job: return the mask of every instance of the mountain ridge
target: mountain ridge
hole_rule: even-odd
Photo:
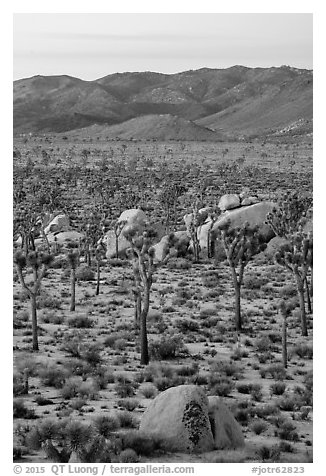
[[[196,122],[199,126],[223,132],[226,136],[245,137],[273,134],[280,129],[286,131],[289,126],[299,121],[312,124],[313,71],[286,66],[266,68],[254,68],[236,65],[229,68],[221,69],[204,68],[169,74],[153,72],[136,72],[114,73],[92,81],[87,81],[67,75],[43,76],[39,75],[14,81],[14,133],[30,132],[34,133],[53,132],[64,132],[99,124],[110,126],[148,115],[173,115],[188,121]]]

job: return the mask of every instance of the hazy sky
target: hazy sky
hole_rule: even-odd
[[[44,75],[66,74],[88,80],[96,79],[115,72],[132,71],[154,71],[171,73],[204,67],[223,68],[237,64],[264,67],[286,65],[312,69],[312,14],[302,13],[239,13],[235,14],[209,13],[134,13],[102,13],[79,14],[55,13],[14,14],[14,80],[39,74]]]

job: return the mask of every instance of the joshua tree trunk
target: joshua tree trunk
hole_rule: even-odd
[[[75,272],[75,268],[72,267],[71,270],[71,292],[70,307],[70,311],[75,311],[75,289],[76,279]]]
[[[97,260],[97,281],[96,292],[95,294],[96,296],[99,295],[100,285],[100,262],[101,261]]]
[[[119,241],[119,237],[116,233],[115,238],[115,243],[116,255],[116,259],[118,259],[119,255],[119,246],[118,239]]]
[[[37,320],[36,299],[36,294],[32,293],[30,293],[31,312],[32,322],[32,331],[33,347],[33,351],[37,351],[39,350],[38,341],[38,331]]]
[[[305,286],[307,297],[307,301],[308,311],[311,315],[312,311],[312,305],[311,301],[310,294],[309,286],[307,276],[305,279]]]
[[[241,281],[238,279],[237,274],[235,268],[231,266],[231,269],[233,281],[235,296],[235,326],[237,331],[241,331],[242,330],[242,326],[241,305]]]
[[[138,290],[134,290],[133,292],[134,296],[134,325],[136,330],[139,330],[140,326],[141,306],[141,294]]]
[[[299,298],[301,317],[301,324],[302,336],[308,336],[307,325],[306,313],[305,309],[304,288],[304,284],[301,279],[300,276],[296,275],[297,287]]]
[[[240,293],[240,286],[238,282],[236,285],[235,283],[235,326],[237,331],[241,331],[242,330],[242,326],[241,307],[240,298],[241,294]]]
[[[149,286],[145,285],[144,294],[144,301],[143,308],[141,312],[140,330],[141,336],[141,359],[140,363],[143,365],[148,365],[149,361],[148,343],[147,332],[147,317],[149,309],[149,304],[150,290]]]
[[[287,368],[288,359],[287,354],[287,324],[286,315],[283,315],[282,334],[282,356],[283,364],[284,368]]]

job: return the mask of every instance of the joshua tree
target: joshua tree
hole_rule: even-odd
[[[199,213],[199,203],[197,199],[193,207],[193,210],[191,216],[191,220],[188,226],[188,228],[192,241],[193,246],[194,258],[195,262],[199,262],[200,254],[200,244],[198,238],[198,227],[202,225],[207,217],[207,214]]]
[[[287,368],[288,361],[287,344],[287,318],[289,315],[291,311],[291,307],[286,304],[284,300],[283,299],[280,303],[279,309],[283,319],[282,326],[282,356],[283,364],[284,368]]]
[[[312,198],[308,196],[301,196],[294,192],[288,192],[278,201],[278,207],[268,214],[266,222],[273,230],[276,235],[290,241],[295,233],[303,232],[307,220],[312,218]],[[309,267],[311,276],[309,288],[307,274],[306,274],[304,283],[307,295],[308,312],[312,313],[311,297],[313,293],[313,273],[312,250],[311,251],[311,258]]]
[[[221,239],[227,258],[228,264],[230,268],[235,292],[235,324],[237,332],[242,330],[242,321],[240,300],[241,296],[241,289],[245,268],[254,255],[262,251],[266,248],[266,245],[258,231],[258,227],[250,227],[247,223],[242,226],[243,227],[231,228],[230,220],[223,227],[217,230],[217,236]]]
[[[116,254],[116,258],[120,257],[119,256],[119,238],[123,229],[127,222],[126,220],[119,221],[117,220],[114,225],[115,243]]]
[[[293,275],[296,282],[299,299],[301,315],[301,328],[303,336],[308,336],[307,325],[304,296],[304,288],[309,267],[312,267],[312,259],[313,241],[312,236],[299,232],[292,235],[288,242],[282,246],[279,251],[275,254],[275,261],[290,271]]]
[[[153,281],[153,275],[158,266],[166,263],[171,256],[170,249],[173,245],[174,241],[174,234],[170,234],[164,258],[160,263],[154,264],[154,253],[153,245],[156,234],[152,228],[148,227],[148,229],[141,234],[135,229],[124,233],[125,238],[130,242],[131,248],[129,251],[129,257],[132,263],[135,282],[134,294],[135,298],[135,317],[136,323],[140,328],[141,352],[141,364],[146,366],[149,362],[148,342],[147,333],[147,316],[149,311],[151,286]]]
[[[68,252],[67,256],[67,260],[71,271],[70,272],[70,284],[71,288],[70,305],[70,311],[75,311],[75,297],[76,275],[76,269],[79,263],[79,252],[76,250],[72,250]]]
[[[34,352],[39,350],[38,341],[37,311],[36,306],[36,299],[40,290],[41,282],[53,260],[53,256],[46,253],[36,252],[30,252],[26,254],[18,251],[15,256],[15,263],[21,285],[27,292],[30,299],[32,320],[33,348]],[[33,282],[28,285],[22,271],[27,267],[31,267],[33,274]]]
[[[100,287],[100,270],[101,262],[104,256],[105,252],[105,248],[104,248],[102,243],[98,245],[95,251],[95,255],[97,272],[97,280],[96,291],[95,296],[99,295]]]

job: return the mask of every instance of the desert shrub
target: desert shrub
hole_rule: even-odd
[[[300,404],[300,398],[297,397],[299,396],[286,394],[278,401],[279,408],[284,411],[294,411],[299,409],[301,405]]]
[[[150,399],[155,398],[155,397],[157,394],[157,388],[153,385],[143,385],[139,390],[139,391],[145,398]]]
[[[313,375],[312,371],[309,371],[304,378],[304,384],[307,390],[311,392],[312,392],[313,388]]]
[[[84,422],[76,421],[70,420],[72,421],[68,421],[64,428],[64,434],[65,444],[70,451],[76,451],[80,453],[86,452],[87,447],[92,441],[94,436],[94,432],[93,427],[89,424]]]
[[[24,400],[22,399],[14,399],[13,404],[13,418],[32,419],[37,418],[36,414],[35,416],[35,411],[32,409],[27,408]]]
[[[180,299],[187,300],[191,299],[193,293],[189,290],[183,288],[181,289],[177,289],[176,293],[176,297]]]
[[[171,377],[163,376],[156,377],[154,382],[156,386],[159,391],[164,391],[169,388],[177,386],[182,385],[185,383],[185,377],[175,375]]]
[[[196,362],[189,365],[184,365],[176,369],[177,375],[184,376],[191,376],[197,374],[199,370],[199,366]]]
[[[239,347],[235,349],[233,353],[232,353],[230,358],[235,361],[241,360],[243,358],[248,357],[249,354],[248,351]]]
[[[203,285],[206,287],[210,288],[214,288],[217,287],[219,280],[219,276],[218,271],[214,270],[209,270],[211,271],[207,271],[203,272],[201,276]]]
[[[273,461],[275,462],[279,460],[280,455],[280,451],[278,447],[271,447],[264,445],[258,449],[256,453],[258,459],[262,461],[263,462],[269,460],[269,461]]]
[[[94,367],[101,363],[102,362],[102,358],[100,353],[102,349],[100,348],[98,344],[85,344],[82,346],[81,353],[81,358],[85,360],[88,364]]]
[[[201,324],[203,328],[208,328],[208,329],[212,327],[215,328],[216,325],[219,321],[219,317],[214,316],[210,316],[210,317],[204,319]]]
[[[29,315],[28,311],[21,311],[19,312],[14,312],[13,315],[13,328],[16,329],[20,329],[26,327],[26,325],[29,320]]]
[[[241,383],[236,386],[238,392],[244,394],[251,394],[254,400],[259,401],[261,400],[262,394],[262,390],[261,392],[262,387],[260,384],[246,383]]]
[[[165,313],[171,313],[176,312],[176,311],[175,307],[171,306],[165,306],[162,308],[162,312]]]
[[[85,378],[92,372],[92,367],[86,362],[82,360],[81,359],[79,354],[79,358],[75,358],[71,359],[65,361],[65,368],[69,374],[70,375],[76,375]]]
[[[282,380],[286,379],[287,376],[286,371],[282,365],[283,364],[273,364],[264,369],[266,374],[266,375],[270,375],[273,379],[278,380]]]
[[[128,344],[127,340],[123,338],[120,338],[115,341],[113,346],[114,350],[122,351],[125,350]]]
[[[135,399],[131,398],[124,398],[126,399],[122,399],[118,400],[117,404],[124,409],[128,411],[132,411],[136,409],[139,405],[139,401]]]
[[[39,369],[38,375],[43,385],[52,387],[57,388],[62,388],[64,384],[68,374],[66,370],[59,366],[53,364],[49,364]]]
[[[81,383],[78,389],[78,396],[82,398],[88,398],[92,400],[98,398],[98,387],[96,383],[97,382],[92,379],[85,381]]]
[[[257,420],[253,422],[251,426],[251,430],[257,435],[259,435],[265,431],[268,427],[264,420]]]
[[[149,351],[151,356],[154,360],[162,360],[173,359],[180,356],[186,353],[186,349],[181,335],[176,335],[172,336],[163,336],[160,340],[151,343],[149,347]]]
[[[70,399],[78,397],[85,398],[95,399],[98,395],[98,388],[96,384],[93,380],[83,381],[82,377],[70,377],[65,383],[61,390],[61,394],[64,399]]]
[[[120,425],[123,428],[133,428],[137,425],[132,413],[131,413],[127,411],[121,411],[117,413],[117,414]]]
[[[199,316],[200,319],[204,319],[212,316],[216,316],[217,312],[216,308],[206,307],[208,308],[205,308],[201,309]]]
[[[120,453],[119,458],[119,462],[122,463],[136,463],[139,461],[139,457],[138,457],[136,452],[133,449],[127,448]]]
[[[124,449],[130,448],[134,450],[138,455],[151,456],[157,448],[157,444],[153,437],[145,434],[140,431],[131,431],[122,435],[122,444]]]
[[[209,379],[210,389],[210,395],[216,395],[225,397],[229,395],[233,390],[235,385],[234,386],[234,382],[226,377],[220,376],[215,375],[213,376],[210,375]]]
[[[262,277],[254,275],[247,274],[244,278],[243,283],[244,287],[250,289],[259,289],[263,286],[269,282],[269,278],[266,277]]]
[[[195,320],[189,319],[178,319],[175,321],[175,325],[181,333],[194,332],[198,331],[199,329],[199,325]]]
[[[172,270],[173,269],[186,270],[191,268],[191,262],[188,260],[184,258],[172,258],[168,261],[167,265],[168,269]]]
[[[107,384],[114,383],[114,377],[113,373],[104,366],[97,366],[93,374],[95,380],[99,388],[99,389],[103,389],[107,388]]]
[[[61,309],[62,300],[61,299],[54,296],[52,296],[48,294],[43,291],[39,297],[37,299],[37,308],[40,309],[46,308],[53,309]]]
[[[94,280],[95,276],[95,274],[93,270],[88,266],[84,265],[80,265],[76,270],[76,280],[79,281],[90,281]]]
[[[236,379],[240,378],[243,372],[243,368],[238,364],[233,363],[235,362],[225,361],[217,361],[211,368],[211,370],[214,374],[214,372],[221,373],[228,377],[233,377]]]
[[[99,434],[104,437],[107,438],[111,435],[111,433],[117,430],[120,426],[120,422],[118,418],[114,415],[99,415],[93,419],[93,422],[94,426]]]
[[[26,378],[23,374],[19,373],[14,373],[13,376],[13,395],[16,397],[22,395],[26,395],[28,392],[28,381],[27,383]]]
[[[260,418],[266,418],[272,416],[270,415],[275,415],[279,413],[280,411],[280,409],[274,404],[262,404],[264,405],[257,406],[255,409],[255,415]]]
[[[43,323],[48,323],[57,325],[61,325],[64,321],[64,317],[52,311],[43,311],[42,316],[41,314],[41,319]]]
[[[124,398],[131,397],[135,395],[135,388],[134,384],[128,381],[120,381],[115,384],[114,389],[116,393],[120,398]]]
[[[94,320],[91,319],[85,315],[77,315],[79,316],[74,316],[68,319],[68,323],[69,327],[78,328],[91,328],[93,327],[95,323]]]
[[[251,416],[251,412],[249,408],[236,408],[233,413],[235,418],[239,424],[240,424],[243,426],[247,426],[249,422],[249,420]]]
[[[293,442],[299,441],[299,436],[293,423],[289,421],[284,421],[282,425],[277,429],[275,431],[275,435],[279,437],[280,439],[290,441],[295,441]]]
[[[54,403],[53,400],[46,398],[41,395],[40,395],[35,398],[35,403],[40,406],[45,406],[50,405]]]
[[[272,395],[281,395],[285,392],[286,386],[287,385],[283,382],[276,382],[270,385],[270,391]]]
[[[297,295],[297,289],[295,285],[293,284],[287,284],[289,285],[284,285],[280,290],[279,292],[280,298],[285,299],[298,296]]]
[[[290,453],[294,453],[295,451],[295,449],[289,442],[285,441],[281,441],[279,444],[279,450],[282,452]]]
[[[271,342],[268,336],[264,336],[255,340],[255,347],[258,352],[267,352],[270,350],[271,346]]]
[[[191,376],[189,380],[189,384],[200,385],[207,385],[208,383],[208,377],[205,375],[201,374],[198,374]]]
[[[293,353],[299,356],[300,358],[305,359],[312,359],[313,357],[313,347],[307,344],[297,344],[293,349]]]

